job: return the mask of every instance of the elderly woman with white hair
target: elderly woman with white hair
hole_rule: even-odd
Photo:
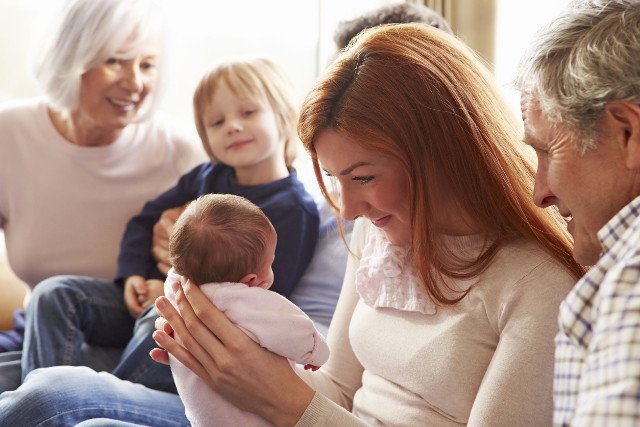
[[[0,227],[4,230],[9,263],[19,277],[46,298],[46,286],[37,286],[42,280],[61,274],[73,274],[87,277],[62,276],[50,279],[73,289],[78,304],[68,310],[81,309],[81,302],[104,306],[103,315],[128,317],[132,326],[135,320],[122,307],[123,290],[113,284],[119,246],[127,221],[141,210],[144,203],[175,183],[179,176],[207,158],[186,130],[156,112],[167,81],[167,57],[166,22],[162,9],[152,0],[71,0],[67,4],[35,63],[35,76],[45,94],[44,98],[15,101],[0,105]],[[17,387],[20,379],[19,351],[0,354],[0,391]],[[93,343],[107,347],[123,347],[132,336],[130,330],[95,331]],[[93,352],[93,359],[84,363],[101,368],[107,353]],[[161,287],[150,290],[148,305],[163,291]],[[47,352],[46,346],[37,350]]]

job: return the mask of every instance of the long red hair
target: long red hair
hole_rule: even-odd
[[[540,210],[532,201],[535,169],[523,151],[521,127],[492,82],[492,75],[463,43],[441,31],[417,23],[376,27],[365,32],[334,61],[306,98],[302,107],[298,129],[303,144],[312,157],[316,176],[326,198],[337,208],[323,182],[314,144],[321,131],[332,129],[368,149],[398,161],[408,177],[412,231],[412,250],[415,267],[430,295],[440,304],[453,304],[465,296],[451,297],[439,279],[443,276],[454,278],[472,278],[484,271],[502,245],[519,238],[535,241],[578,278],[586,270],[572,259],[570,237],[557,210]],[[460,263],[442,244],[442,234],[435,225],[438,207],[432,203],[435,193],[452,195],[454,202],[487,237],[489,243],[477,259]]]

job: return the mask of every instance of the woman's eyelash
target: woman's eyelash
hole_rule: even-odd
[[[356,176],[351,179],[355,181],[356,181],[363,185],[368,183],[372,181],[375,178],[372,176]]]
[[[355,181],[362,185],[365,185],[372,181],[375,177],[373,176],[355,176],[350,179],[353,181]],[[327,171],[323,171],[323,172],[325,176],[331,178],[335,178],[332,174]]]

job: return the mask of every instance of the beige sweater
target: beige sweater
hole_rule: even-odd
[[[320,371],[313,373],[302,371],[298,373],[318,392],[297,425],[304,426],[394,425],[399,426],[431,425],[442,426],[467,424],[496,426],[551,425],[553,411],[552,396],[554,345],[559,304],[575,282],[569,273],[535,244],[519,241],[502,248],[490,266],[478,279],[476,287],[456,306],[440,307],[434,316],[388,309],[374,309],[364,304],[355,291],[355,272],[359,264],[353,257],[349,261],[342,292],[328,335],[331,357]],[[366,239],[369,222],[361,221],[355,228],[351,246],[356,254],[360,253]]]

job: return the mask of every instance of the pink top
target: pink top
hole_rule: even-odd
[[[301,364],[323,365],[329,359],[329,349],[323,337],[315,328],[312,320],[299,308],[282,296],[274,292],[256,287],[249,287],[243,283],[211,283],[200,286],[202,290],[217,307],[252,339],[268,350]],[[194,426],[203,425],[246,425],[271,425],[254,414],[240,410],[225,400],[211,389],[194,373],[174,358],[170,356],[170,364],[179,394],[185,405],[187,417]],[[172,304],[176,306],[175,296],[171,291],[171,284],[177,281],[185,283],[186,279],[171,269],[165,283],[165,294]],[[176,341],[183,343],[176,334]]]

